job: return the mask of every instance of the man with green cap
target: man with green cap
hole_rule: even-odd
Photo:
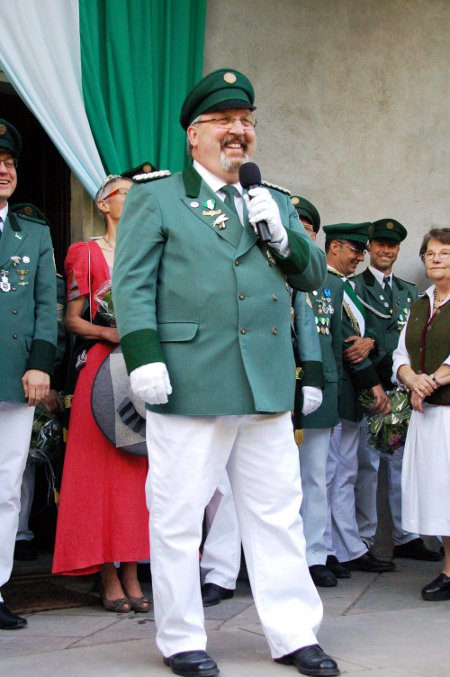
[[[331,439],[327,462],[327,481],[329,492],[331,522],[328,526],[326,540],[328,552],[327,565],[337,576],[345,577],[345,569],[372,572],[392,571],[394,567],[392,563],[379,560],[371,554],[359,535],[355,509],[355,485],[358,467],[357,452],[359,440],[362,414],[358,400],[360,391],[370,389],[375,399],[372,411],[386,415],[390,409],[389,402],[370,359],[364,358],[355,365],[344,359],[343,379],[339,402],[340,425],[335,427]],[[343,351],[363,339],[366,331],[365,309],[358,299],[349,278],[355,271],[358,264],[364,259],[370,222],[358,223],[342,223],[325,226],[326,241],[325,246],[329,271],[341,279],[344,290],[342,327]]]
[[[398,344],[400,333],[407,320],[411,304],[416,300],[418,293],[416,286],[394,275],[393,268],[400,250],[400,243],[407,237],[407,230],[401,223],[390,217],[373,222],[369,229],[369,266],[361,273],[352,278],[355,290],[365,307],[367,322],[366,336],[370,345],[370,358],[385,389],[389,390],[395,387],[392,381],[392,355]],[[358,478],[356,484],[356,513],[360,535],[369,548],[373,546],[377,525],[377,508],[376,501],[380,455],[369,442],[369,433],[365,422],[358,450]],[[401,476],[403,448],[398,450],[388,459],[387,468],[388,498],[393,527],[394,556],[433,561],[441,560],[443,555],[427,548],[419,535],[405,531],[401,523]],[[347,353],[348,359],[358,359],[354,345]]]
[[[306,294],[308,302],[312,309],[315,322],[315,330],[320,343],[324,382],[323,400],[315,412],[302,413],[296,417],[304,435],[299,447],[303,495],[301,514],[303,519],[307,558],[311,575],[316,587],[332,587],[337,585],[337,579],[334,573],[326,567],[327,549],[325,543],[329,509],[326,475],[326,468],[331,430],[339,422],[338,405],[338,394],[342,377],[342,318],[343,285],[340,278],[328,271],[324,282],[319,288]],[[302,196],[292,195],[290,199],[296,210],[305,229],[314,242],[320,227],[320,216],[316,207]]]
[[[0,352],[0,479],[0,587],[9,580],[12,568],[15,541],[19,518],[21,481],[28,454],[35,405],[48,395],[57,341],[57,314],[56,279],[52,244],[48,227],[33,217],[15,214],[9,209],[8,202],[17,185],[17,167],[22,145],[21,137],[13,125],[0,118],[0,318],[2,329],[2,348]],[[27,621],[13,612],[6,606],[0,592],[0,629],[18,629],[27,625]]]
[[[198,560],[204,510],[226,470],[229,476],[256,606],[275,661],[291,664],[308,675],[338,675],[337,665],[317,644],[316,634],[322,615],[321,601],[308,573],[299,511],[301,496],[299,464],[290,415],[295,393],[295,362],[291,343],[290,286],[307,291],[320,286],[325,274],[325,258],[305,232],[287,196],[279,190],[255,187],[245,194],[239,180],[240,165],[253,158],[256,148],[254,90],[247,77],[234,69],[218,69],[196,84],[183,103],[180,119],[194,164],[183,172],[160,180],[142,181],[130,190],[119,227],[113,278],[113,292],[121,344],[134,392],[147,402],[147,440],[150,468],[147,485],[152,551],[152,574],[157,640],[166,665],[177,675],[217,676],[219,667],[207,654]],[[266,222],[270,241],[259,240],[255,223]],[[275,552],[279,566],[272,566]]]

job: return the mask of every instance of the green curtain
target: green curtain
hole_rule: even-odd
[[[206,5],[206,0],[79,0],[80,35],[83,95],[87,114],[99,153],[107,173],[120,173],[145,161],[150,161],[160,169],[181,170],[186,165],[185,134],[179,123],[180,108],[186,94],[202,74]]]

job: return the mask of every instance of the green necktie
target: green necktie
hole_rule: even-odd
[[[393,296],[392,292],[392,288],[390,284],[390,280],[389,276],[384,276],[383,279],[383,283],[386,300],[389,304],[389,307],[392,307]]]
[[[229,184],[222,186],[220,190],[224,192],[225,196],[224,202],[227,207],[240,219],[238,212],[236,208],[234,197],[239,195],[239,193],[235,186]]]

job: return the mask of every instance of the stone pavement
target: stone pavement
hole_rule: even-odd
[[[324,648],[338,660],[342,673],[354,677],[447,677],[450,673],[450,602],[423,602],[420,597],[420,588],[440,572],[440,563],[417,562],[409,560],[396,560],[398,572],[380,575],[354,572],[351,579],[339,581],[338,588],[319,589],[326,613],[318,638]],[[155,628],[152,614],[143,615],[133,614],[119,615],[104,611],[101,606],[29,614],[29,628],[15,631],[0,631],[0,675],[7,677],[44,677],[58,675],[66,677],[95,677],[105,674],[114,677],[169,677],[172,673],[163,664],[154,642]],[[222,677],[280,677],[298,674],[293,667],[275,664],[270,658],[268,648],[260,627],[248,585],[240,581],[235,597],[205,611],[209,652],[219,664]],[[147,593],[149,584],[144,584]]]

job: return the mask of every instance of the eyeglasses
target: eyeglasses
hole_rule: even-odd
[[[18,164],[18,163],[17,159],[13,158],[12,158],[4,160],[0,160],[0,165],[3,164],[7,170],[11,170],[17,168]]]
[[[101,199],[105,200],[108,199],[117,194],[119,194],[125,196],[126,196],[129,190],[129,188],[122,187],[113,191]]]
[[[366,247],[357,248],[352,246],[345,242],[338,241],[341,246],[345,246],[360,256],[365,256],[365,255],[367,251]]]
[[[450,250],[442,250],[439,252],[428,251],[423,254],[422,258],[427,261],[432,261],[436,256],[438,260],[446,261],[450,259]]]
[[[240,122],[244,129],[250,129],[256,127],[256,122],[253,118],[239,117],[224,116],[219,118],[212,118],[204,120],[198,120],[193,124],[214,123],[218,128],[225,129],[231,129],[236,122]]]

